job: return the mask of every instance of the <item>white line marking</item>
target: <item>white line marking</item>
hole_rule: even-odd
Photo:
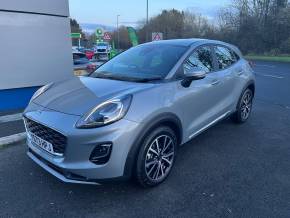
[[[260,76],[269,77],[277,79],[282,79],[285,77],[279,76],[268,74],[255,73],[255,74]]]
[[[3,116],[0,117],[0,123],[4,123],[8,122],[17,121],[22,119],[22,113],[17,113],[19,114],[15,114]]]
[[[0,138],[0,146],[12,144],[20,141],[25,139],[26,137],[26,132],[22,132],[24,133],[20,133],[4,137]]]

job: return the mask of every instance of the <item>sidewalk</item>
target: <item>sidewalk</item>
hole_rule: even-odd
[[[23,110],[12,110],[14,111],[10,111],[0,112],[0,147],[4,145],[12,144],[25,139],[25,137],[26,137],[24,124],[22,118],[22,114]]]

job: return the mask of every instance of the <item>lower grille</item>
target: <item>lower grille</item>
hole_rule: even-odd
[[[44,140],[52,144],[53,148],[55,153],[61,154],[65,154],[64,153],[67,143],[67,137],[62,134],[50,128],[36,122],[32,120],[25,117],[24,119],[27,130],[28,131],[34,134]]]

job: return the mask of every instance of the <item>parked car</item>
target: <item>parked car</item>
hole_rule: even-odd
[[[96,59],[103,61],[105,61],[109,60],[109,53],[111,49],[111,45],[110,47],[109,43],[105,42],[99,42],[98,44],[97,42],[95,54]]]
[[[86,55],[86,54],[79,52],[73,52],[74,71],[74,74],[77,76],[84,76],[88,75],[94,71],[95,71],[97,65],[91,62],[90,62]]]
[[[255,91],[255,80],[253,71],[238,49],[234,46],[223,42],[199,39],[184,39],[153,42],[134,47],[122,53],[104,64],[88,77],[77,77],[67,81],[51,83],[39,89],[34,95],[29,105],[24,112],[24,117],[28,138],[28,156],[46,170],[64,182],[89,184],[102,183],[108,180],[128,179],[133,175],[140,184],[146,187],[156,186],[164,181],[169,175],[176,160],[177,148],[195,137],[221,120],[230,116],[236,123],[244,123],[249,119],[252,109],[252,104]]]
[[[90,49],[85,49],[84,51],[86,55],[86,56],[90,61],[92,59],[95,53],[94,50]]]

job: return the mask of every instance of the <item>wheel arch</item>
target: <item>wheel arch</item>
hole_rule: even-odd
[[[251,81],[248,81],[242,90],[238,99],[237,100],[235,108],[236,110],[238,107],[238,105],[241,99],[243,94],[245,91],[245,90],[249,88],[253,93],[253,97],[255,94],[256,89],[255,85],[255,81],[253,80],[249,80]]]
[[[125,165],[124,172],[124,176],[128,178],[131,177],[135,166],[139,150],[142,142],[149,133],[153,130],[159,126],[167,126],[171,128],[175,133],[177,137],[178,143],[179,145],[182,141],[183,133],[182,124],[180,120],[175,114],[171,113],[164,113],[156,116],[149,120],[144,126],[144,127],[140,132],[138,136],[134,142],[128,154]]]
[[[253,93],[253,97],[255,95],[256,87],[255,86],[255,82],[254,81],[250,81],[247,85],[245,89],[244,89],[245,91],[248,87]]]

